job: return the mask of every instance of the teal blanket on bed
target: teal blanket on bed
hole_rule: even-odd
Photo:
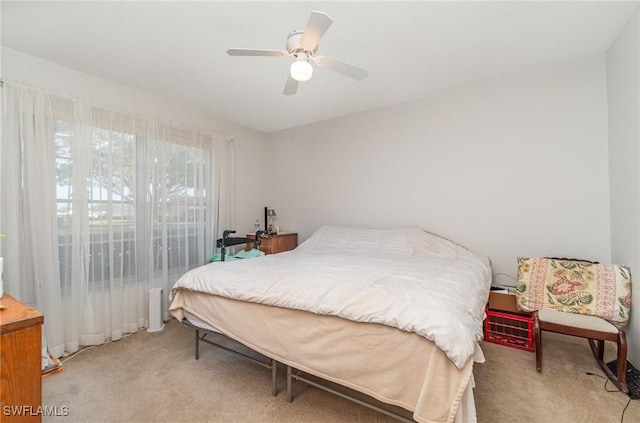
[[[225,255],[225,261],[230,261],[234,260],[252,258],[261,256],[265,254],[265,253],[261,251],[254,248],[248,251],[242,250],[234,255]],[[219,253],[215,253],[210,257],[209,262],[222,261],[221,254]]]

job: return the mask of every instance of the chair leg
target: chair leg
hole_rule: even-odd
[[[617,374],[614,374],[606,364],[603,359],[604,353],[604,341],[598,340],[597,347],[594,339],[588,339],[589,344],[598,364],[607,377],[612,381],[614,385],[624,393],[628,393],[629,391],[626,382],[627,358],[627,348],[625,332],[621,331],[618,333],[617,344]]]
[[[624,331],[620,331],[618,334],[617,344],[618,348],[617,361],[617,376],[619,388],[624,392],[627,393],[629,392],[628,387],[626,383],[627,365],[627,349],[626,336]]]
[[[534,314],[534,325],[533,329],[534,333],[534,345],[536,357],[536,367],[537,371],[541,371],[542,350],[541,347],[541,335],[540,324],[537,311]]]
[[[598,340],[598,344],[597,342],[598,348],[598,353],[597,357],[599,360],[603,360],[604,358],[604,354],[605,344],[604,340]]]

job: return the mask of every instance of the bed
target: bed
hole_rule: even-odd
[[[485,361],[478,343],[482,340],[482,324],[491,282],[491,267],[488,259],[455,243],[417,228],[402,228],[381,230],[323,226],[293,251],[245,260],[211,263],[188,272],[177,281],[172,290],[170,312],[177,319],[198,328],[222,334],[287,367],[289,385],[291,369],[361,392],[377,400],[409,411],[416,422],[475,422],[475,405],[473,399],[473,363]]]

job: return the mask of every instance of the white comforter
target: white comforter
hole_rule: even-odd
[[[385,324],[409,332],[414,332],[434,342],[458,368],[462,368],[474,351],[475,343],[482,338],[482,321],[491,281],[491,269],[488,259],[454,243],[416,228],[407,228],[387,230],[372,230],[324,226],[293,251],[250,259],[225,262],[215,262],[195,269],[182,276],[174,286],[174,290],[181,288],[218,295],[234,299],[303,310],[319,314],[332,315],[355,321]]]

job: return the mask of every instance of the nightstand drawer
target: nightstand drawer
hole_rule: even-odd
[[[260,250],[267,254],[274,254],[295,249],[298,244],[298,238],[297,233],[280,233],[277,235],[264,235],[261,237]],[[250,239],[255,239],[255,234],[246,234],[246,237]],[[248,243],[246,249],[249,250],[253,248],[254,243]]]

